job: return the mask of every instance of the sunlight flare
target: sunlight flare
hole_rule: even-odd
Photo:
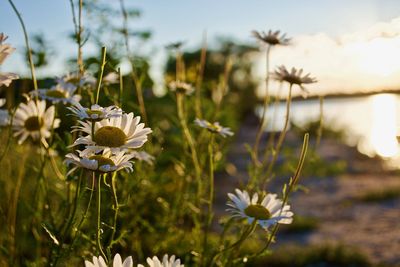
[[[370,141],[376,153],[380,156],[387,158],[393,157],[397,155],[399,151],[398,143],[396,137],[397,130],[396,123],[396,98],[394,95],[386,94],[379,94],[371,97],[372,105],[372,111]]]

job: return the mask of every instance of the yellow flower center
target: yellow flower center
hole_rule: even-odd
[[[271,213],[263,206],[259,204],[254,204],[256,205],[249,205],[246,209],[245,207],[244,212],[247,216],[252,217],[258,220],[266,220],[270,218],[271,217]]]
[[[219,133],[222,129],[222,127],[218,125],[207,122],[207,126],[209,130],[210,131],[214,133]]]
[[[78,85],[80,82],[80,80],[78,76],[74,77],[76,76],[73,76],[71,77],[67,79],[66,78],[66,82],[71,83],[75,85]]]
[[[27,118],[24,123],[24,127],[29,131],[39,131],[44,124],[44,123],[43,119],[38,117],[39,116],[32,116],[28,118]]]
[[[101,156],[102,155],[95,155],[88,158],[91,160],[96,160],[98,163],[98,169],[102,166],[108,165],[113,166],[115,166],[114,162],[109,158]]]
[[[101,116],[103,112],[99,110],[91,110],[89,109],[86,111],[89,116],[96,115],[100,116],[100,114]]]
[[[280,40],[274,36],[268,36],[264,38],[265,42],[266,42],[271,45],[276,45],[280,43]]]
[[[58,90],[49,90],[46,92],[46,96],[56,98],[66,98],[66,93],[64,91]]]
[[[176,89],[177,92],[180,93],[184,94],[188,92],[190,89],[190,88],[182,86],[178,86]]]
[[[112,126],[103,126],[95,132],[93,139],[96,143],[96,144],[100,146],[113,147],[119,147],[124,145],[126,141],[127,137],[123,131],[120,128]]]

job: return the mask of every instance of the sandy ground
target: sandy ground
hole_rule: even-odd
[[[350,175],[346,174],[339,177],[327,178],[317,181],[307,180],[306,185],[310,191],[308,194],[298,194],[293,197],[291,201],[293,209],[297,214],[305,216],[311,216],[317,218],[320,222],[318,229],[302,236],[303,242],[312,244],[328,242],[331,243],[341,243],[351,245],[359,248],[367,254],[374,263],[400,264],[400,198],[379,202],[375,202],[367,203],[356,200],[364,192],[393,187],[400,188],[400,181],[399,177],[382,174],[383,175],[374,175],[364,174]],[[288,242],[296,242],[296,238],[288,236],[282,238]]]
[[[377,202],[363,202],[358,200],[359,196],[367,192],[392,188],[400,188],[400,176],[396,176],[393,172],[385,171],[382,163],[378,160],[359,155],[356,149],[349,147],[332,140],[323,140],[320,145],[319,150],[320,155],[327,160],[344,159],[348,165],[346,173],[335,177],[306,177],[301,182],[309,189],[309,193],[297,192],[291,199],[292,210],[298,215],[315,217],[320,223],[316,230],[300,234],[279,234],[278,239],[278,244],[292,243],[303,244],[337,243],[354,246],[367,254],[372,262],[389,264],[395,266],[400,266],[400,197],[395,199]],[[245,143],[253,144],[256,131],[256,125],[253,119],[249,119],[242,126],[238,133],[228,156],[228,161],[233,163],[237,170],[236,174],[221,173],[216,177],[217,199],[216,212],[220,214],[224,213],[225,205],[227,199],[226,194],[233,191],[247,176],[248,154],[244,146]],[[289,134],[286,143],[299,145],[298,137]]]

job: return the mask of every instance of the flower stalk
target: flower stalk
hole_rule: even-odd
[[[210,141],[208,146],[209,162],[209,187],[208,208],[205,223],[205,227],[203,245],[203,261],[205,258],[207,253],[208,243],[208,236],[210,229],[213,215],[212,210],[214,195],[214,153],[213,149],[214,145],[214,133],[210,133]]]
[[[116,178],[117,172],[113,172],[112,176],[111,177],[111,189],[113,205],[114,215],[113,220],[112,231],[108,246],[107,247],[107,252],[109,255],[110,256],[111,255],[111,251],[113,244],[115,236],[117,225],[118,214],[119,210],[119,206],[118,199],[116,191]]]
[[[184,137],[189,147],[192,159],[193,164],[195,169],[195,174],[198,184],[198,199],[199,201],[203,190],[201,178],[201,172],[200,165],[194,141],[191,135],[189,128],[188,128],[185,114],[184,109],[184,105],[183,103],[184,97],[181,93],[177,93],[176,95],[177,99],[177,110],[180,123],[183,131]]]
[[[31,73],[31,77],[33,82],[33,86],[35,90],[38,90],[37,79],[36,79],[34,63],[33,64],[32,51],[29,42],[29,40],[26,28],[23,20],[21,15],[15,5],[12,0],[8,0],[12,8],[17,16],[22,28],[27,51],[29,64]],[[36,100],[38,100],[38,97],[36,97]]]
[[[270,99],[269,92],[269,63],[270,57],[271,45],[267,45],[266,56],[266,75],[265,82],[266,88],[263,105],[263,109],[262,112],[259,126],[257,131],[255,143],[253,148],[254,158],[254,165],[257,166],[260,164],[258,159],[258,155],[259,145],[262,134],[264,130],[265,123],[265,119],[269,103],[269,97]]]
[[[106,47],[103,46],[102,48],[101,55],[101,61],[100,70],[97,82],[96,102],[96,104],[98,104],[100,89],[103,76],[105,66],[106,62]]]
[[[125,7],[124,0],[120,0],[120,6],[123,19],[123,30],[122,30],[124,38],[125,47],[129,63],[130,63],[131,67],[131,76],[135,86],[137,97],[138,102],[141,114],[146,125],[147,124],[148,126],[148,121],[146,111],[146,110],[143,96],[141,78],[140,80],[137,73],[137,70],[133,62],[134,62],[134,58],[132,54],[131,54],[129,42],[128,25],[128,14]]]
[[[294,84],[290,84],[289,89],[289,91],[286,103],[286,110],[284,126],[278,138],[278,140],[276,145],[272,152],[273,153],[272,158],[268,165],[267,170],[263,178],[262,179],[262,189],[265,189],[267,183],[269,179],[278,156],[287,132],[290,118],[290,111],[292,95],[292,85]]]
[[[284,193],[283,200],[282,208],[280,212],[282,213],[283,209],[283,208],[288,201],[290,193],[292,192],[297,184],[300,177],[301,172],[303,168],[308,148],[309,140],[309,134],[307,133],[304,135],[302,149],[300,154],[299,161],[294,174],[293,177],[290,178],[289,183],[287,188],[285,184],[285,186],[283,192]],[[270,234],[266,244],[259,252],[254,254],[247,257],[245,258],[254,258],[263,255],[263,253],[267,252],[269,247],[274,239],[279,228],[279,224],[276,224]]]
[[[97,178],[97,193],[96,197],[97,207],[97,220],[96,239],[96,243],[97,253],[106,258],[105,254],[102,247],[101,240],[102,229],[101,228],[101,174],[99,174]]]

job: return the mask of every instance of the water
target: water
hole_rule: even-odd
[[[372,96],[359,97],[337,98],[325,99],[323,106],[323,116],[324,124],[333,129],[342,129],[345,133],[345,140],[349,145],[356,146],[360,152],[372,157],[376,155],[393,162],[400,159],[400,150],[396,135],[400,135],[399,127],[400,123],[400,97],[395,94],[377,94]],[[290,118],[294,123],[301,126],[310,121],[314,121],[319,120],[320,114],[320,105],[319,100],[301,100],[292,102]],[[283,127],[286,109],[285,103],[280,103],[276,110],[272,108],[267,111],[267,120],[272,121],[267,127],[266,131],[280,131]],[[257,111],[261,112],[261,108]]]

